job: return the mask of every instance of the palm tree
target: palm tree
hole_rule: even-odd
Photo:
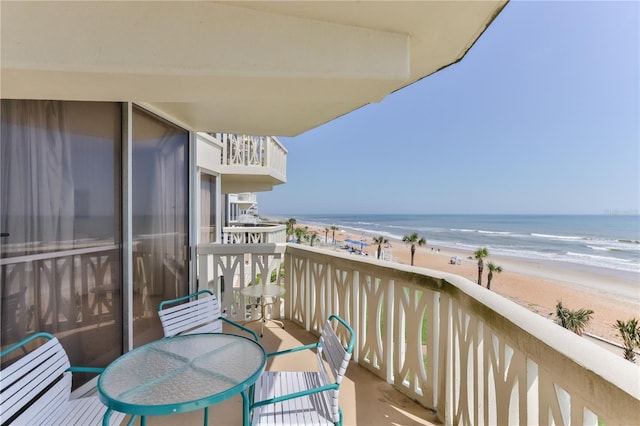
[[[587,309],[571,310],[562,306],[562,302],[558,300],[556,307],[556,323],[569,330],[572,331],[581,337],[594,312],[593,310]]]
[[[374,244],[378,244],[377,255],[377,259],[380,259],[382,250],[381,245],[384,244],[388,243],[388,240],[382,236],[378,236],[380,237],[375,237],[373,238],[373,242]]]
[[[335,240],[335,232],[340,229],[337,226],[333,225],[329,228],[332,232],[333,245],[335,245],[336,241]]]
[[[487,285],[487,289],[491,290],[490,289],[491,281],[493,277],[493,273],[501,273],[503,270],[501,266],[496,265],[492,262],[488,262],[487,265],[488,270],[489,270],[488,274]]]
[[[613,328],[617,328],[623,340],[624,346],[624,357],[625,359],[635,363],[635,355],[634,350],[636,347],[640,348],[640,326],[637,319],[633,317],[633,319],[626,321],[617,320]]]
[[[303,228],[296,228],[294,232],[297,239],[296,243],[300,244],[303,239],[306,235],[307,234],[307,230]]]
[[[414,263],[414,256],[416,248],[414,244],[418,244],[420,246],[427,244],[426,243],[426,239],[424,238],[419,237],[418,233],[414,231],[414,233],[407,235],[403,236],[402,241],[407,243],[411,243],[411,264],[413,267]]]
[[[489,256],[488,250],[484,247],[476,250],[474,253],[475,258],[478,259],[478,279],[477,281],[478,285],[481,285],[481,281],[482,273],[484,265],[483,259]]]
[[[287,220],[286,225],[286,240],[289,241],[289,236],[291,236],[295,234],[294,225],[296,224],[296,220],[295,218],[291,218]]]
[[[327,244],[328,234],[328,233],[330,230],[329,228],[325,228],[324,230],[325,234],[325,244]]]
[[[317,233],[315,232],[313,232],[307,236],[310,242],[310,246],[313,247],[314,242],[318,237]]]

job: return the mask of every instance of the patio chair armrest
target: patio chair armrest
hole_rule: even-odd
[[[11,346],[0,352],[0,357],[3,357],[10,353],[24,346],[28,343],[38,338],[46,338],[47,340],[51,340],[55,338],[54,336],[49,333],[44,332],[40,332],[32,335],[19,342],[14,344]]]
[[[256,342],[259,342],[259,339],[257,335],[254,331],[247,328],[235,322],[224,317],[220,317],[222,321],[223,321],[228,324],[232,325],[240,329],[241,330],[246,332],[251,335]]]
[[[272,357],[300,351],[309,349],[313,349],[318,347],[318,343],[312,343],[314,344],[310,344],[302,346],[292,348],[280,351],[269,353],[267,353],[267,358]]]
[[[333,383],[318,387],[305,390],[293,393],[255,402],[251,405],[250,410],[258,407],[272,404],[287,400],[293,399],[309,395],[311,394],[324,392],[330,390],[338,390],[340,385]]]
[[[350,335],[347,350],[350,354],[351,353],[355,344],[355,333],[350,325],[343,319],[340,316],[333,314],[331,315],[330,315],[328,320],[330,321],[334,319],[343,325],[348,331]]]
[[[84,373],[90,373],[101,374],[105,369],[106,368],[96,367],[88,367],[74,366],[71,366],[65,370],[69,372]]]
[[[212,291],[205,289],[192,294],[168,300],[163,301],[159,304],[158,311],[161,311],[165,306],[175,304],[179,302],[196,298],[202,294],[207,294],[211,296],[214,295]]]

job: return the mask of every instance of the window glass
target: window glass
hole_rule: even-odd
[[[162,329],[157,313],[158,306],[161,301],[186,295],[188,290],[187,244],[188,240],[188,132],[139,108],[134,108],[132,120],[132,185],[133,283],[134,347],[163,337]]]
[[[4,99],[1,106],[0,171],[0,249],[1,341],[3,348],[35,332],[44,331],[55,334],[68,352],[72,365],[104,366],[122,353],[121,290],[121,226],[120,221],[121,177],[121,105],[113,103],[13,100]],[[79,381],[87,379],[77,375]]]

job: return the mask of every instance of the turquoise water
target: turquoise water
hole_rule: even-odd
[[[354,230],[366,238],[381,236],[400,239],[405,235],[415,232],[426,239],[429,245],[472,251],[480,247],[487,247],[491,254],[538,260],[549,260],[640,273],[640,216],[591,215],[360,215],[322,214],[314,215],[280,216],[285,218],[294,217],[298,221],[325,227],[333,225]]]

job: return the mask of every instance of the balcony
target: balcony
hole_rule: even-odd
[[[267,136],[261,136],[239,135],[223,133],[218,133],[214,136],[222,143],[221,164],[222,193],[233,193],[256,192],[270,190],[276,185],[286,183],[286,168],[287,150],[275,137]]]
[[[241,193],[237,194],[237,203],[240,204],[248,205],[250,206],[256,203],[257,203],[257,194],[252,192],[253,193]]]
[[[396,390],[389,384],[353,362],[348,369],[340,390],[340,403],[344,416],[343,424],[347,426],[352,425],[378,426],[387,425],[434,425],[439,424],[434,413],[413,401]],[[269,323],[265,330],[264,337],[260,339],[266,350],[270,352],[316,342],[317,338],[294,322],[285,320],[285,330]],[[221,425],[240,425],[242,421],[242,399],[237,395],[228,400],[210,407],[210,424]],[[315,352],[306,351],[268,360],[267,369],[276,370],[303,371],[316,364]],[[176,415],[147,418],[148,426],[202,425],[203,411],[194,411]],[[232,327],[224,331],[235,332]]]
[[[286,319],[312,334],[316,333],[330,313],[337,313],[351,323],[357,335],[351,370],[355,400],[342,400],[346,424],[412,423],[481,424],[634,424],[640,411],[640,368],[510,301],[455,275],[296,245],[278,244],[249,245],[245,244],[219,245],[199,245],[199,283],[217,292],[227,312],[239,312],[238,306],[247,302],[240,299],[239,290],[253,281],[276,280],[285,284],[286,295],[281,305],[275,307]],[[281,335],[304,341],[313,337],[292,326],[284,330],[270,329],[264,339],[265,345],[289,345]],[[404,397],[419,404],[405,420],[385,418],[400,409],[393,403]],[[378,391],[388,384],[387,398],[379,398]],[[382,416],[377,423],[366,414],[377,413]],[[222,293],[220,282],[234,283]],[[280,275],[280,262],[285,262],[284,276]],[[361,383],[375,375],[379,381]],[[361,394],[376,396],[370,400]]]

